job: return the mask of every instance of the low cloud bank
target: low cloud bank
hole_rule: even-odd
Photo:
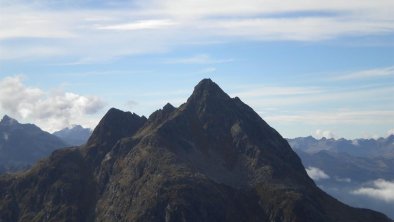
[[[383,179],[379,179],[373,181],[368,185],[355,190],[351,192],[352,194],[357,195],[367,196],[376,199],[382,200],[388,202],[394,202],[394,181],[388,181]]]

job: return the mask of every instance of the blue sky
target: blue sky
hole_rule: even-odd
[[[74,124],[81,124],[87,127],[94,127],[109,107],[116,107],[146,116],[169,102],[177,106],[185,102],[196,84],[203,78],[211,78],[232,96],[239,96],[285,137],[291,137],[312,135],[318,137],[351,138],[385,136],[394,131],[394,16],[391,10],[394,6],[393,0],[357,0],[341,1],[305,0],[295,1],[253,0],[202,1],[186,0],[107,1],[75,1],[71,0],[55,1],[44,0],[28,1],[21,0],[11,1],[0,0],[0,114],[8,114],[23,122],[33,122],[49,132]]]

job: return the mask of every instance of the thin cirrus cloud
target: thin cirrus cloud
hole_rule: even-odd
[[[348,80],[365,79],[378,78],[383,77],[387,77],[391,76],[394,77],[394,66],[390,66],[390,67],[377,68],[365,70],[358,71],[342,75],[333,78],[333,80]]]
[[[289,115],[268,115],[264,118],[271,122],[295,122],[306,123],[315,125],[328,124],[340,124],[338,123],[347,124],[381,124],[389,122],[387,121],[394,123],[391,119],[393,119],[394,115],[394,111],[386,110],[378,110],[356,111],[351,111],[335,110],[337,111],[317,112],[304,112],[299,114]],[[330,132],[324,133],[324,131],[319,133],[320,136],[324,135],[329,136]],[[335,137],[334,133],[331,137]]]
[[[76,123],[84,125],[86,127],[94,127],[98,120],[92,116],[100,111],[104,107],[104,103],[98,96],[84,96],[69,92],[64,92],[60,91],[54,92],[47,92],[39,88],[26,86],[23,82],[22,76],[11,76],[0,79],[0,106],[2,111],[18,119],[35,123],[44,129],[50,132],[64,128]]]
[[[339,1],[303,0],[294,4],[289,0],[279,2],[271,0],[258,1],[254,0],[244,1],[239,0],[223,1],[190,1],[186,0],[158,1],[154,0],[138,3],[136,7],[125,7],[118,3],[113,7],[86,8],[69,7],[65,9],[55,8],[50,1],[40,0],[33,3],[25,1],[16,1],[2,6],[2,18],[0,22],[0,39],[12,39],[29,38],[30,41],[21,41],[16,44],[1,43],[2,51],[12,52],[11,56],[5,53],[0,54],[0,59],[12,59],[29,56],[34,58],[42,56],[70,56],[106,59],[127,55],[160,52],[171,49],[179,45],[217,41],[222,42],[249,40],[267,41],[318,41],[346,36],[382,35],[394,32],[394,15],[388,10],[394,6],[393,1],[389,0],[374,1],[364,0]],[[48,49],[44,53],[37,52],[34,56],[23,53],[43,44],[40,40],[49,38],[57,40],[45,42]]]
[[[214,58],[209,55],[205,54],[197,54],[199,55],[189,56],[191,57],[173,58],[165,59],[163,62],[166,64],[212,64],[227,63],[235,61],[232,59],[222,59]]]
[[[170,26],[172,26],[178,24],[170,20],[141,20],[143,21],[138,21],[129,23],[110,25],[98,26],[97,29],[108,30],[113,30],[124,31],[131,30],[129,31],[135,30],[154,29],[166,28]]]
[[[390,83],[391,82],[377,84],[357,85],[350,87],[341,87],[335,88],[325,86],[328,81],[335,80],[380,79],[384,77],[394,77],[394,66],[370,69],[360,70],[342,75],[330,74],[335,77],[329,77],[323,80],[323,82],[315,82],[314,86],[308,86],[297,87],[285,85],[276,86],[266,85],[254,85],[234,86],[235,90],[232,94],[240,97],[252,104],[264,104],[270,106],[283,106],[316,103],[322,103],[336,101],[353,101],[367,98],[385,100],[389,103],[394,102],[394,89]]]
[[[353,88],[335,89],[323,87],[312,87],[274,86],[261,86],[251,85],[248,87],[246,86],[230,94],[239,97],[258,109],[260,107],[284,107],[293,105],[312,104],[322,104],[335,101],[336,102],[343,102],[363,100],[367,98],[384,100],[389,103],[393,101],[394,89],[391,85],[376,85],[357,87]]]
[[[255,86],[242,86],[237,88],[239,88],[237,92],[233,94],[239,97],[244,98],[257,98],[261,97],[282,96],[306,95],[314,95],[318,93],[322,93],[323,89],[316,87],[304,87],[282,86],[273,86],[265,85],[259,86],[253,85]]]
[[[379,180],[375,180],[369,185],[364,186],[351,192],[352,194],[357,195],[365,196],[376,199],[385,201],[386,202],[390,203],[394,203],[394,181],[390,181],[382,179],[377,179]]]

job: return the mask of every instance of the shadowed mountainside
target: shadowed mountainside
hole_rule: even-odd
[[[11,172],[27,168],[40,159],[49,156],[54,150],[68,146],[62,140],[42,130],[34,124],[21,124],[7,115],[0,121],[0,172]]]

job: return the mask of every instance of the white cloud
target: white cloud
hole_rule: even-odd
[[[84,96],[73,93],[59,91],[50,93],[38,88],[25,86],[20,76],[15,76],[13,77],[6,77],[0,80],[0,106],[3,111],[19,119],[30,121],[37,124],[44,129],[50,131],[58,130],[65,127],[69,126],[74,123],[81,124],[88,127],[93,127],[97,122],[96,118],[89,117],[89,114],[95,114],[103,108],[104,104],[102,100],[95,96]]]
[[[359,142],[358,139],[354,139],[353,141],[352,139],[352,145],[357,146],[359,146]]]
[[[394,135],[394,129],[391,129],[387,131],[387,136]]]
[[[335,138],[336,137],[334,133],[333,132],[329,130],[325,130],[317,129],[314,134],[314,135],[316,138],[320,138],[324,137],[328,139],[333,138]]]
[[[366,0],[352,0],[348,1],[334,0],[329,2],[322,0],[299,0],[296,4],[290,0],[284,0],[279,2],[274,0],[219,0],[215,1],[203,0],[198,1],[188,0],[155,0],[153,1],[147,1],[146,6],[164,15],[170,15],[177,18],[188,19],[198,19],[216,16],[220,18],[233,17],[255,17],[259,15],[284,14],[294,12],[330,12],[335,15],[338,12],[338,17],[345,16],[349,16],[355,20],[366,21],[370,19],[377,21],[390,21],[393,17],[389,9],[384,7],[392,7],[394,3],[389,0],[382,0],[378,2]],[[343,20],[342,23],[349,23],[354,21]]]
[[[120,30],[118,31],[127,30],[131,30],[129,31],[136,30],[152,29],[156,29],[165,28],[171,26],[176,25],[176,23],[170,20],[141,20],[143,21],[139,21],[128,23],[110,25],[98,26],[97,29],[108,30]]]
[[[382,200],[386,202],[394,202],[394,181],[388,181],[383,179],[379,179],[374,181],[368,186],[362,187],[353,191],[352,190],[352,194],[359,195],[367,196],[376,199]]]
[[[394,66],[389,67],[379,68],[378,68],[366,70],[363,70],[347,74],[339,76],[334,78],[336,80],[347,80],[362,79],[378,77],[393,76],[394,76]]]
[[[66,9],[55,8],[56,4],[48,1],[15,1],[2,5],[2,16],[0,22],[0,39],[12,39],[29,38],[31,41],[21,41],[16,44],[1,43],[0,51],[5,52],[0,54],[0,59],[30,58],[71,55],[80,59],[88,58],[93,61],[143,53],[154,53],[166,51],[181,45],[197,43],[225,42],[242,40],[277,41],[287,40],[300,41],[316,41],[346,36],[382,35],[394,32],[394,16],[390,9],[394,7],[393,1],[389,0],[372,1],[368,0],[333,1],[315,0],[302,0],[295,3],[290,0],[281,1],[267,0],[192,1],[188,0],[152,0],[136,3],[137,7],[125,7],[120,4],[116,6],[91,9],[74,7],[70,3]],[[33,52],[43,46],[47,49],[26,54],[25,52]]]
[[[316,181],[324,179],[328,179],[331,177],[328,175],[322,170],[318,168],[314,167],[308,167],[307,166],[306,171],[309,177]]]

